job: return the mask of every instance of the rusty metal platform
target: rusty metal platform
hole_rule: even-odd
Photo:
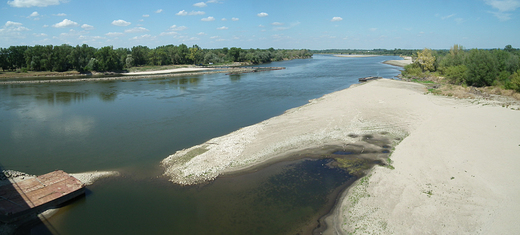
[[[60,170],[16,183],[0,186],[0,220],[4,222],[10,222],[20,217],[28,214],[39,213],[44,210],[58,205],[83,194],[85,190],[85,186],[82,182],[61,170]]]

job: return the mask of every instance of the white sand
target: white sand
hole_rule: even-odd
[[[120,175],[120,173],[116,171],[93,171],[91,172],[75,173],[69,174],[72,176],[76,178],[86,185],[91,185],[97,180],[102,178],[118,176]]]
[[[202,71],[213,70],[216,68],[200,68],[192,67],[190,68],[179,68],[163,70],[146,71],[140,72],[136,72],[122,73],[122,75],[145,75],[164,74],[172,73],[191,72],[197,72]]]
[[[513,234],[520,231],[520,225],[517,220],[520,207],[520,112],[476,100],[461,100],[424,94],[425,86],[418,84],[382,79],[330,94],[301,107],[290,110],[282,115],[239,130],[228,135],[213,139],[201,145],[175,153],[163,161],[166,173],[174,183],[191,184],[214,178],[220,174],[237,170],[274,159],[289,152],[329,144],[354,142],[347,134],[375,133],[388,132],[390,137],[406,137],[396,148],[392,155],[394,170],[376,166],[368,178],[346,192],[335,212],[328,220],[334,222],[328,234],[354,232],[360,234],[462,234]]]
[[[392,65],[396,66],[403,67],[405,66],[413,63],[412,58],[412,57],[405,56],[404,55],[403,60],[392,60],[384,61],[383,63]]]
[[[343,57],[356,58],[371,57],[377,57],[381,55],[347,55],[337,54],[339,55],[335,55],[333,56],[339,57]]]

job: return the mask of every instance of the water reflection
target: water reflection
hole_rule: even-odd
[[[35,95],[35,99],[42,101],[47,101],[47,103],[53,105],[57,104],[61,104],[68,105],[72,103],[78,103],[84,101],[89,98],[90,94],[73,92],[50,92],[48,93],[42,93]]]
[[[230,74],[229,77],[230,80],[234,82],[239,81],[241,78],[241,74]]]
[[[91,116],[71,115],[64,115],[62,107],[52,106],[46,106],[34,104],[23,109],[18,109],[14,112],[18,118],[26,121],[22,122],[16,122],[11,125],[11,132],[13,139],[20,140],[27,138],[33,138],[45,133],[49,133],[57,137],[79,137],[88,135],[92,128],[94,128],[96,124],[95,118]]]

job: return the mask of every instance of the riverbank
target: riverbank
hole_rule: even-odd
[[[265,71],[270,69],[274,70],[285,69],[281,67],[261,67],[265,70],[259,70],[252,67],[235,67],[213,68],[198,68],[195,67],[191,68],[181,68],[165,70],[155,70],[140,72],[135,72],[116,74],[110,74],[113,76],[105,77],[87,77],[79,78],[75,77],[56,79],[51,78],[49,79],[37,79],[0,81],[0,85],[19,84],[28,84],[51,83],[63,83],[84,82],[130,80],[153,78],[184,76],[222,73],[237,74],[254,72]]]
[[[406,56],[402,56],[403,60],[389,60],[382,62],[385,64],[393,65],[396,66],[403,67],[405,66],[413,63],[412,58],[413,57]]]
[[[333,56],[340,57],[356,58],[372,57],[378,57],[382,55],[346,55],[340,54],[336,54]]]
[[[333,226],[327,231],[373,233],[436,233],[496,233],[509,234],[519,230],[520,226],[514,220],[516,212],[520,210],[520,185],[516,183],[520,176],[517,170],[520,165],[520,132],[520,112],[483,99],[456,99],[426,94],[426,87],[421,84],[382,79],[359,85],[312,100],[306,105],[286,111],[284,114],[220,137],[212,139],[203,144],[179,151],[162,161],[166,174],[172,182],[185,185],[193,184],[213,179],[219,175],[243,170],[271,161],[276,161],[292,152],[332,144],[345,144],[357,141],[360,134],[382,134],[394,139],[404,138],[391,155],[393,169],[376,166],[368,177],[361,180],[344,194],[331,217],[327,218]]]

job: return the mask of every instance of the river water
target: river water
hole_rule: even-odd
[[[309,100],[349,87],[361,77],[370,76],[394,77],[400,73],[400,69],[380,62],[399,58],[394,56],[351,58],[316,55],[311,59],[276,62],[260,66],[287,67],[283,70],[235,75],[215,74],[134,80],[39,84],[0,85],[0,167],[38,175],[58,169],[71,173],[100,170],[116,170],[122,173],[121,177],[101,180],[88,188],[87,196],[65,207],[47,221],[45,226],[37,226],[33,231],[37,233],[86,234],[294,234],[313,223],[329,209],[333,200],[332,195],[347,184],[351,176],[341,170],[327,166],[328,160],[304,160],[276,164],[258,172],[240,176],[220,178],[206,186],[181,187],[168,182],[161,175],[160,161],[178,150],[192,146],[281,114],[286,110],[306,104]]]

